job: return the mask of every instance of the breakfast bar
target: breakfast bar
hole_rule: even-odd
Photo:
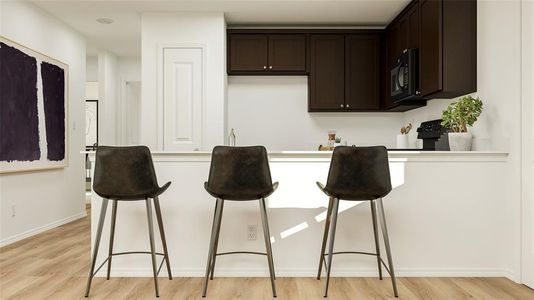
[[[506,248],[493,244],[497,236],[503,240],[513,238],[505,236],[509,226],[500,215],[507,210],[506,189],[502,189],[502,179],[509,171],[507,167],[508,154],[504,152],[389,151],[390,170],[393,190],[384,200],[397,276],[492,276],[492,270],[502,269],[505,264]],[[315,276],[324,224],[328,199],[316,186],[315,181],[326,182],[332,152],[308,151],[277,151],[268,153],[273,182],[280,182],[278,190],[267,199],[272,248],[278,276]],[[203,276],[215,203],[215,199],[204,190],[204,183],[208,178],[211,152],[152,152],[153,159],[160,186],[169,180],[173,183],[160,199],[173,275],[177,277],[188,276]],[[220,251],[260,251],[264,249],[260,215],[257,201],[227,203],[222,224]],[[355,250],[367,251],[374,249],[368,202],[341,201],[339,211],[339,223],[344,225],[337,230],[336,251]],[[137,249],[146,251],[149,247],[144,200],[122,203],[118,213],[114,248],[118,251]],[[217,260],[216,276],[268,276],[268,270],[263,257],[247,256],[225,256]],[[376,276],[376,261],[373,257],[339,256],[334,259],[333,276]],[[123,256],[113,259],[112,276],[152,276],[151,263],[148,257]],[[99,212],[102,200],[98,195],[91,193],[92,212]],[[98,213],[92,213],[92,234],[93,240],[98,222]],[[101,245],[105,250],[109,239],[109,230],[104,230]],[[94,152],[86,152],[90,160],[94,163]],[[99,262],[105,258],[105,251],[100,251]],[[109,228],[109,210],[104,228]],[[156,241],[156,249],[161,250],[161,245]],[[106,274],[102,269],[97,276]]]

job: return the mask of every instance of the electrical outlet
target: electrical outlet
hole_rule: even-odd
[[[16,215],[16,206],[17,205],[13,204],[11,206],[11,213],[12,211],[11,217],[15,217]]]
[[[249,224],[248,226],[247,224],[247,240],[250,241],[255,241],[257,238],[257,225],[253,224]]]

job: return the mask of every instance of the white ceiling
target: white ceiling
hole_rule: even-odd
[[[109,50],[120,56],[140,56],[141,48],[141,28],[140,13],[145,12],[170,12],[183,11],[214,12],[224,12],[228,25],[244,25],[273,26],[279,25],[292,26],[383,26],[388,24],[411,0],[253,0],[243,0],[239,1],[225,0],[156,0],[134,1],[119,0],[111,1],[99,1],[75,0],[52,1],[32,0],[34,4],[50,13],[78,31],[86,37],[88,47],[87,51],[88,55],[96,55],[99,49]],[[110,18],[116,21],[112,24],[104,25],[96,22],[96,18]]]

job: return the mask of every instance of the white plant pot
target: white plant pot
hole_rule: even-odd
[[[408,145],[408,135],[404,134],[397,134],[396,141],[396,147],[399,149],[404,149],[409,148]]]
[[[472,143],[472,134],[468,132],[449,132],[448,135],[449,142],[449,146],[451,151],[471,151]]]

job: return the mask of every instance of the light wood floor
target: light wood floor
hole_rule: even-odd
[[[90,237],[89,216],[80,220],[57,228],[0,249],[0,299],[84,299],[83,296],[90,259]],[[534,299],[534,291],[525,286],[516,284],[506,278],[398,278],[400,299],[530,299]],[[210,284],[207,299],[272,299],[269,278],[215,278]],[[91,292],[91,299],[155,299],[152,278],[113,278],[108,281],[102,278],[95,278]],[[387,278],[381,281],[376,278],[332,278],[329,299],[394,299],[390,283]],[[277,278],[278,299],[322,299],[323,283],[312,278]],[[162,277],[160,281],[161,299],[201,299],[202,278],[176,278],[171,281]]]

